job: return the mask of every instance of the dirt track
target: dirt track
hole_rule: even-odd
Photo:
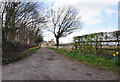
[[[3,65],[2,70],[2,79],[5,80],[114,80],[118,79],[118,75],[117,74],[110,71],[103,70],[98,68],[83,64],[79,62],[75,61],[72,60],[66,57],[65,57],[45,48],[40,48],[35,54],[31,56],[21,60],[7,65]]]

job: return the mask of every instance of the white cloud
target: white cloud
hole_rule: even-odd
[[[53,6],[56,7],[56,6],[59,7],[60,5],[60,7],[65,5],[68,6],[66,5],[71,5],[78,9],[80,13],[79,15],[82,17],[82,21],[86,24],[89,25],[99,24],[98,23],[102,22],[102,19],[101,14],[102,10],[108,7],[108,6],[117,4],[117,2],[106,2],[108,1],[104,2],[100,1],[102,2],[92,2],[88,1],[90,2],[86,1],[88,2],[83,2],[80,0],[69,0],[71,1],[67,0],[56,0]],[[113,11],[107,10],[108,13],[112,12],[111,13],[115,11]]]
[[[72,3],[79,2],[77,1],[82,2],[117,2],[118,4],[119,0],[65,0],[63,1],[61,0],[61,2],[68,2],[68,1]],[[50,0],[48,0],[48,1],[49,1]],[[56,0],[53,0],[54,1]],[[51,1],[52,1],[52,0],[51,0]]]
[[[69,43],[73,42],[73,38],[76,36],[80,36],[85,34],[89,34],[89,32],[85,29],[80,30],[82,31],[76,32],[75,32],[71,34],[66,37],[62,38],[60,38],[60,43]]]
[[[104,9],[104,11],[108,16],[112,16],[110,15],[117,13],[117,10],[110,9],[108,8],[109,9]]]
[[[44,41],[50,41],[52,39],[56,40],[55,39],[54,34],[51,32],[49,32],[45,30],[43,30],[44,33],[43,34],[44,38],[43,36]]]
[[[106,28],[95,31],[98,32],[107,32],[115,31],[119,30],[114,27],[108,27]]]
[[[75,32],[64,38],[62,38],[60,39],[60,43],[69,43],[73,42],[73,38],[76,36],[81,36],[87,34],[93,33],[104,32],[108,32],[115,31],[119,30],[113,27],[105,27],[107,28],[97,30],[92,32],[88,32],[88,30],[86,29],[82,29],[81,31],[77,32]]]
[[[75,32],[71,34],[66,37],[64,37],[60,38],[60,43],[69,43],[73,42],[73,38],[76,36],[84,35],[85,34],[89,34],[89,32],[85,29],[80,30],[79,32]],[[56,38],[55,38],[53,33],[45,31],[46,30],[42,30],[44,31],[43,37],[44,35],[44,41],[51,41],[49,40],[54,39],[55,43],[56,42]]]
[[[79,14],[82,18],[83,23],[84,21],[85,27],[87,24],[87,28],[89,25],[93,25],[97,24],[99,25],[98,23],[102,22],[103,18],[102,20],[102,14],[101,12],[105,9],[106,9],[110,6],[113,6],[117,4],[117,2],[107,1],[109,2],[105,1],[107,2],[102,1],[104,2],[100,1],[102,2],[95,2],[97,1],[92,2],[88,1],[90,2],[86,1],[88,2],[81,2],[81,0],[56,0],[53,6],[55,10],[56,9],[58,8],[56,7],[60,7],[58,6],[63,7],[65,4],[65,6],[69,5],[73,6],[79,10],[80,14]],[[79,36],[85,34],[89,34],[90,32],[86,29],[82,29],[81,31],[77,32],[75,32],[71,34],[66,37],[62,38],[60,38],[60,43],[64,43],[73,42],[73,37],[75,36]],[[104,29],[98,30],[96,31],[97,30],[93,30],[94,32],[91,33],[97,32],[101,32],[112,31],[117,30],[113,28],[115,27],[109,27]],[[109,13],[112,12],[110,13],[115,13],[115,12],[106,10],[109,12]],[[55,41],[55,38],[54,39]]]
[[[59,39],[60,41],[60,43],[69,43],[73,42],[73,38],[76,36],[84,35],[85,34],[89,34],[89,32],[85,29],[80,30],[82,31],[76,32],[75,32],[71,34],[66,37],[63,37]],[[55,43],[56,41],[56,40],[53,33],[49,32],[44,32],[43,37],[44,35],[44,41],[51,41],[49,40],[54,39]]]

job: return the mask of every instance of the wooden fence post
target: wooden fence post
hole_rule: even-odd
[[[78,39],[78,43],[79,45],[78,46],[80,51],[80,36]]]
[[[95,53],[94,51],[95,55],[97,55],[97,42],[98,44],[97,39],[96,37],[95,44]]]
[[[85,42],[84,40],[84,44],[83,49],[84,47],[83,53],[85,56]]]

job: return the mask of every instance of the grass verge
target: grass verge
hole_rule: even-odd
[[[30,56],[36,52],[39,48],[34,48],[36,49],[27,50],[16,56],[9,58],[2,58],[2,62],[3,64],[7,64],[18,60],[24,58],[28,56]]]
[[[83,62],[83,63],[98,67],[104,69],[109,70],[120,73],[119,69],[120,67],[118,65],[118,61],[117,61],[113,59],[109,60],[111,59],[108,59],[97,57],[92,54],[81,55],[84,53],[73,51],[71,52],[65,49],[61,49],[53,48],[48,47],[48,49],[50,49],[58,53],[59,54],[67,56],[70,58]]]

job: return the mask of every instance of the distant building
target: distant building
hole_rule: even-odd
[[[43,46],[50,46],[48,47],[53,46],[55,45],[54,39],[50,39],[52,40],[47,42],[42,43]]]
[[[54,39],[50,39],[52,40],[48,42],[48,46],[54,46],[55,44]]]

